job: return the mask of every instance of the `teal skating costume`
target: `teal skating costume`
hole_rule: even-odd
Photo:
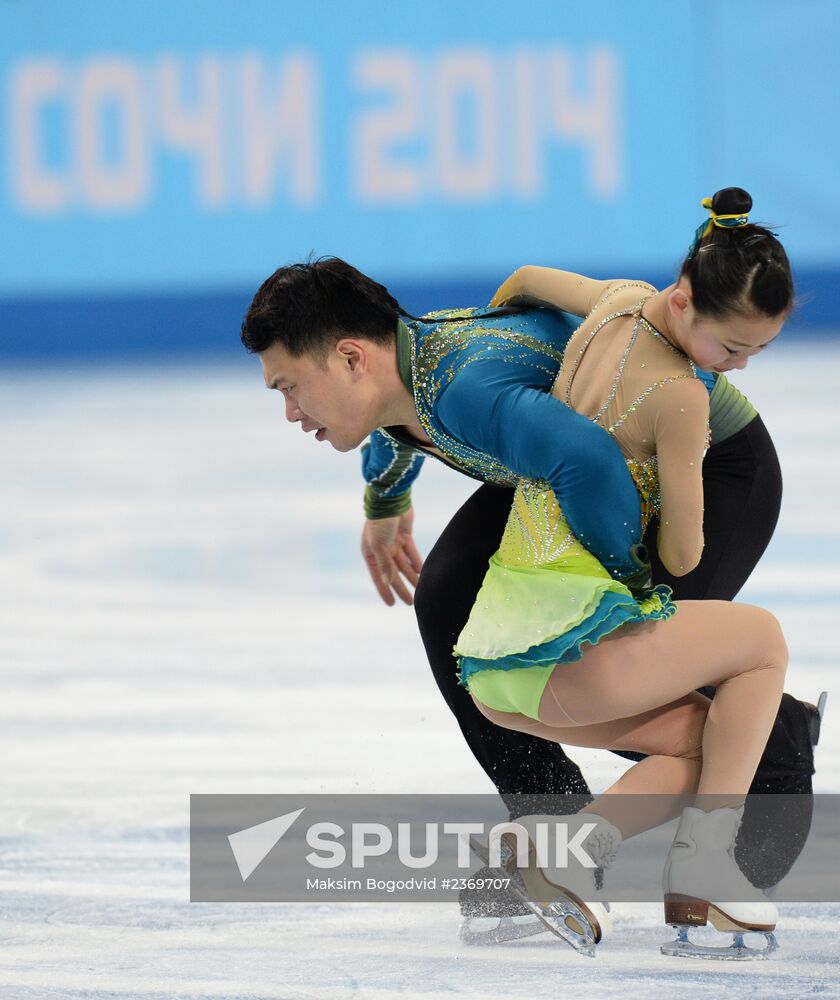
[[[422,465],[423,452],[432,454],[475,479],[511,488],[523,477],[545,480],[560,500],[577,535],[610,571],[623,578],[639,570],[629,551],[640,539],[641,526],[638,496],[618,447],[598,428],[550,396],[549,389],[559,369],[566,344],[579,321],[558,311],[535,308],[487,317],[487,310],[470,309],[434,314],[426,319],[457,319],[453,322],[399,322],[397,345],[398,362],[403,380],[413,394],[420,422],[436,448],[425,448],[398,427],[377,430],[363,450],[366,516],[373,518],[398,515],[410,506],[410,487]]]

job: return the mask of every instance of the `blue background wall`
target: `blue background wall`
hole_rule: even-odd
[[[669,282],[703,214],[698,199],[732,183],[753,193],[756,220],[776,224],[795,264],[802,304],[788,328],[816,332],[837,324],[840,269],[840,104],[834,67],[840,42],[840,3],[828,0],[791,5],[781,0],[647,0],[642,6],[605,0],[547,5],[541,0],[473,4],[384,2],[246,3],[147,0],[142,4],[6,0],[0,6],[0,356],[11,358],[180,350],[237,350],[240,317],[258,283],[279,265],[314,254],[337,253],[386,283],[410,311],[483,302],[512,268],[527,262],[552,264],[600,276],[630,275]]]

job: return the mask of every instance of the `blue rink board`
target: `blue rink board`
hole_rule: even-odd
[[[198,351],[209,358],[242,354],[238,328],[256,287],[217,291],[189,291],[152,294],[113,294],[98,296],[56,296],[0,300],[0,363],[25,363],[48,360],[103,360],[116,357],[159,356]],[[836,338],[840,313],[840,272],[806,272],[796,277],[800,304],[785,329],[784,336]],[[405,281],[389,283],[389,288],[408,312],[417,315],[439,308],[479,305],[487,302],[501,279],[495,275],[484,281],[420,282]],[[674,276],[649,274],[643,277],[662,288]]]

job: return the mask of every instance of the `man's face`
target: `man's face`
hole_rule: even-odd
[[[364,348],[359,354],[357,341],[343,340],[328,354],[325,365],[320,358],[305,355],[296,359],[278,342],[259,354],[267,387],[281,392],[284,398],[286,420],[299,422],[304,432],[314,432],[318,441],[327,441],[338,451],[344,452],[356,449],[376,426],[366,390]]]

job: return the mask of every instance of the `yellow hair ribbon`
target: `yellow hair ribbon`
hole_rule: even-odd
[[[709,213],[710,217],[708,221],[700,224],[696,231],[694,241],[689,251],[689,260],[697,252],[699,245],[703,238],[710,234],[715,226],[725,229],[743,226],[748,224],[749,218],[747,214],[716,214],[712,207],[713,198],[703,198],[701,204]]]
[[[711,233],[714,225],[720,228],[735,228],[748,224],[749,218],[747,214],[740,213],[724,214],[716,214],[712,207],[713,198],[703,198],[700,205],[709,212],[710,218],[703,230],[701,238]]]

